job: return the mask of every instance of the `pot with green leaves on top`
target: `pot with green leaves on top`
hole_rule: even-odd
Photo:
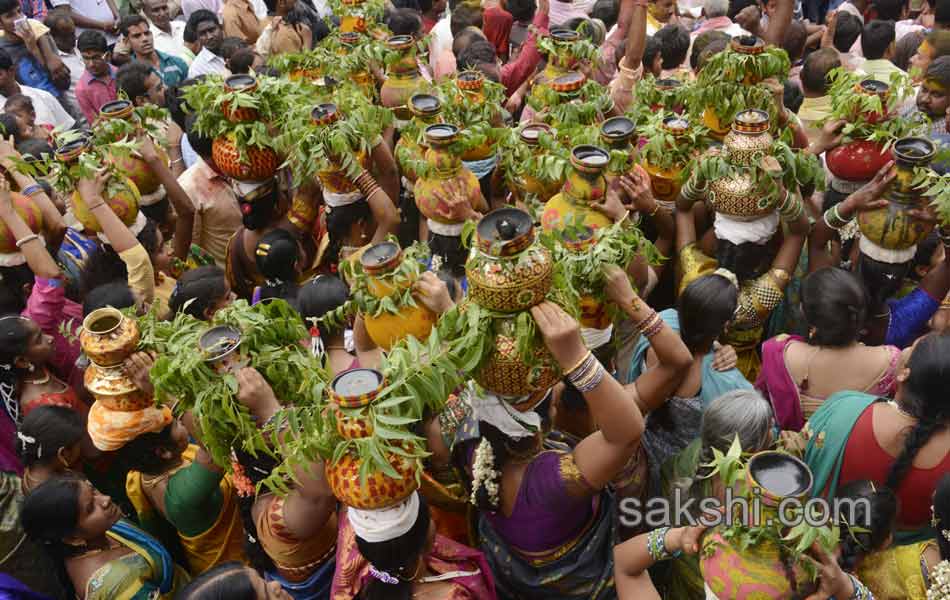
[[[388,350],[398,341],[410,335],[422,341],[427,338],[436,320],[436,316],[427,308],[411,300],[411,286],[418,279],[420,269],[414,258],[406,259],[398,244],[394,242],[382,242],[367,249],[360,257],[360,265],[366,277],[366,290],[380,305],[378,310],[363,314],[365,328],[371,339],[383,350]]]
[[[542,214],[542,226],[545,231],[561,231],[572,225],[581,225],[594,228],[610,226],[611,221],[607,216],[593,208],[594,204],[604,203],[607,189],[607,183],[604,173],[610,161],[610,154],[602,148],[591,145],[578,145],[571,150],[570,168],[561,191],[545,204]]]
[[[675,202],[682,185],[682,173],[689,160],[689,155],[698,150],[692,142],[696,140],[687,135],[690,130],[690,122],[685,116],[674,115],[663,118],[661,123],[649,123],[646,144],[641,148],[642,166],[651,178],[651,188],[656,200],[669,203]]]
[[[491,212],[480,220],[476,228],[476,240],[465,267],[469,285],[469,298],[481,306],[498,312],[511,313],[523,311],[543,301],[551,286],[553,274],[553,264],[550,251],[535,242],[534,222],[529,214],[517,208],[502,208]]]
[[[457,226],[464,222],[472,212],[482,209],[485,203],[478,180],[473,173],[462,165],[461,152],[457,146],[461,141],[459,127],[452,124],[444,123],[427,126],[424,134],[428,148],[426,152],[426,175],[417,179],[413,188],[416,204],[421,214],[427,219],[439,224]]]
[[[605,177],[610,188],[619,186],[618,178],[631,172],[635,163],[636,150],[632,142],[636,134],[635,123],[630,119],[622,115],[605,120],[600,126],[600,139],[610,156],[610,160],[605,171]]]
[[[893,152],[897,175],[884,196],[888,201],[887,206],[858,213],[857,217],[858,225],[862,235],[874,244],[887,250],[908,251],[929,235],[935,225],[931,222],[921,219],[913,213],[926,208],[931,199],[924,194],[925,190],[915,186],[916,170],[921,167],[926,167],[937,153],[936,145],[930,140],[920,137],[907,137],[894,143]]]
[[[416,40],[410,35],[396,35],[390,37],[386,42],[386,47],[390,54],[387,59],[386,78],[380,90],[380,101],[382,105],[393,110],[397,118],[403,120],[408,120],[411,115],[406,105],[411,96],[427,84],[422,77],[416,59]]]
[[[150,195],[157,191],[161,184],[158,177],[147,163],[135,153],[130,152],[110,152],[106,157],[107,161],[118,169],[121,173],[132,181],[141,195]],[[139,125],[145,125],[140,118],[136,117],[135,112],[142,109],[136,109],[130,101],[120,99],[105,104],[101,107],[99,120],[96,124],[97,139],[106,139],[111,142],[128,141],[129,135],[122,135],[122,139],[107,139],[118,137],[122,134],[108,135],[99,135],[102,130],[121,131],[122,127],[113,128],[109,122],[115,120],[120,120],[128,122],[127,127],[132,128]],[[163,163],[169,165],[168,155],[158,141],[154,141],[156,152]]]
[[[417,166],[425,163],[425,156],[428,146],[425,140],[424,129],[430,125],[444,122],[441,116],[442,104],[437,96],[430,94],[415,94],[409,100],[408,107],[412,117],[408,124],[401,130],[399,139],[395,147],[394,155],[403,177],[410,183],[415,183],[417,176]]]

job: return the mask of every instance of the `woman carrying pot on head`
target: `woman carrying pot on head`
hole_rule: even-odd
[[[929,509],[932,490],[950,467],[950,409],[946,401],[945,382],[950,373],[950,335],[930,334],[917,341],[912,348],[904,351],[897,377],[897,386],[893,402],[858,392],[839,392],[826,400],[808,422],[801,433],[807,442],[804,458],[815,475],[813,494],[834,498],[840,485],[856,480],[869,480],[894,492],[899,501],[895,540],[898,545],[927,539],[931,534]]]
[[[295,469],[294,481],[288,494],[282,497],[263,489],[258,495],[254,487],[268,477],[279,461],[259,451],[257,458],[235,449],[234,480],[238,492],[240,509],[246,532],[246,552],[252,566],[264,574],[267,581],[276,581],[296,600],[308,600],[328,597],[334,574],[337,527],[336,500],[325,478],[323,461],[301,465]],[[244,368],[237,372],[239,402],[247,407],[255,421],[262,426],[273,420],[280,407],[273,391],[261,375],[252,368]]]
[[[207,265],[186,271],[177,281],[170,300],[169,308],[173,315],[182,312],[202,321],[210,321],[217,311],[231,304],[236,298],[229,285],[223,269],[215,265]]]
[[[413,492],[409,498],[391,507],[375,510],[346,509],[340,515],[340,528],[337,543],[337,569],[330,598],[359,598],[363,600],[408,600],[412,598],[434,598],[454,600],[492,600],[496,598],[492,575],[482,553],[438,534],[424,498],[419,492]]]
[[[650,465],[651,496],[660,494],[660,469],[667,460],[685,448],[700,435],[702,415],[714,399],[734,390],[747,390],[753,387],[735,367],[735,353],[728,347],[714,351],[718,339],[734,317],[738,301],[738,291],[729,277],[714,273],[694,279],[677,298],[677,307],[660,312],[660,316],[681,338],[693,357],[689,370],[677,389],[657,405],[640,407],[648,416],[642,442]],[[655,367],[658,361],[647,340],[642,338],[635,343],[630,368],[630,377],[635,378]]]
[[[175,419],[158,431],[141,433],[117,450],[119,463],[127,470],[126,491],[142,527],[161,539],[170,532],[179,539],[190,573],[198,574],[222,562],[244,559],[243,548],[244,533],[237,504],[236,493],[230,477],[225,476],[222,469],[214,463],[202,445],[189,444],[189,433],[180,420]],[[147,375],[155,361],[149,354],[139,352],[126,359],[124,367],[140,389],[151,391]]]
[[[950,254],[945,251],[950,242],[950,230],[940,226],[937,233],[945,249],[944,260],[924,275],[917,287],[899,299],[895,299],[911,267],[911,262],[891,263],[876,259],[859,250],[853,250],[852,269],[861,280],[868,294],[866,327],[861,340],[868,345],[888,344],[903,349],[910,345],[927,330],[928,323],[950,290]],[[896,170],[891,163],[879,172],[871,181],[825,212],[825,217],[817,220],[815,229],[809,240],[809,268],[813,271],[825,266],[838,266],[846,257],[840,256],[840,247],[830,243],[840,231],[844,231],[860,212],[888,206],[888,201],[881,198],[896,176]],[[913,209],[908,214],[916,220],[932,222],[933,218],[926,210]]]
[[[774,441],[772,411],[767,401],[758,393],[750,389],[730,391],[712,400],[706,407],[702,415],[699,436],[684,449],[663,464],[661,471],[661,486],[663,497],[672,502],[677,494],[683,499],[694,498],[698,501],[706,497],[723,497],[724,489],[718,478],[709,477],[711,470],[708,466],[714,458],[714,449],[725,454],[737,436],[744,451],[752,453],[769,449]],[[662,585],[672,598],[704,598],[704,584],[697,556],[683,555],[669,562],[669,571],[656,583]],[[622,569],[619,555],[617,569]],[[618,583],[622,577],[618,571]]]
[[[627,284],[623,301],[617,303],[650,340],[661,365],[641,376],[632,386],[636,402],[583,345],[578,323],[556,305],[546,301],[530,310],[548,349],[571,381],[582,394],[599,429],[582,440],[570,452],[542,451],[542,418],[537,408],[547,396],[505,399],[471,385],[465,392],[473,409],[471,417],[456,429],[456,450],[472,480],[472,500],[481,511],[479,530],[500,596],[536,596],[550,592],[561,598],[613,598],[612,544],[615,515],[612,495],[604,489],[626,465],[636,450],[643,430],[643,419],[637,404],[657,404],[675,389],[692,360],[688,350],[676,334],[636,294]]]
[[[21,512],[21,522],[28,537],[43,545],[55,563],[57,574],[70,596],[86,600],[111,600],[115,598],[127,598],[131,600],[172,600],[189,578],[158,541],[122,518],[121,512],[108,496],[104,496],[86,480],[58,477],[46,481],[25,497]]]
[[[827,267],[811,273],[803,280],[801,289],[802,311],[808,330],[808,340],[799,336],[783,334],[765,342],[762,348],[762,369],[755,386],[772,402],[779,428],[797,432],[829,396],[842,390],[859,390],[877,396],[892,396],[895,390],[900,350],[894,346],[868,347],[858,341],[866,322],[867,310],[866,293],[859,279],[848,271],[834,267]]]

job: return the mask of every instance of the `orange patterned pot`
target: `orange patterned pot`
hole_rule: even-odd
[[[140,340],[140,333],[136,321],[127,317],[120,311],[112,307],[106,307],[92,311],[84,318],[80,335],[80,343],[84,353],[93,363],[103,367],[118,365],[134,352]]]
[[[161,184],[159,178],[144,160],[134,155],[123,156],[111,154],[105,158],[109,163],[113,165],[125,176],[133,182],[141,195],[148,195],[157,191]],[[164,164],[169,165],[169,158],[164,149],[157,147],[157,153]]]
[[[136,221],[139,210],[140,193],[134,183],[129,178],[122,178],[118,181],[111,179],[108,185],[105,201],[120,220],[127,226],[131,227]],[[77,189],[70,198],[70,207],[75,217],[83,226],[85,230],[100,233],[102,229],[96,218],[87,207]]]
[[[595,299],[593,295],[586,293],[593,290],[582,285],[578,290],[581,294],[579,304],[580,316],[578,320],[582,327],[601,330],[606,329],[611,323],[605,303]],[[578,234],[577,239],[562,238],[561,243],[574,254],[582,256],[588,252],[594,242],[593,230],[588,229],[584,232]]]
[[[43,218],[42,213],[32,198],[15,192],[11,192],[11,199],[14,209],[20,216],[33,233],[41,233],[43,225]],[[5,223],[0,222],[0,253],[5,254],[20,252],[16,245],[16,239]]]
[[[505,177],[506,183],[517,199],[525,203],[528,195],[532,195],[541,203],[546,202],[558,192],[565,181],[561,180],[546,183],[530,175],[526,174],[519,177],[506,172]],[[545,152],[539,148],[539,138],[542,133],[553,135],[553,130],[549,125],[541,123],[531,123],[523,127],[519,135],[520,141],[531,148],[534,153]]]
[[[212,149],[212,158],[219,171],[227,177],[243,181],[266,181],[276,173],[280,164],[280,159],[274,149],[256,146],[248,146],[245,151],[246,159],[241,160],[239,151],[231,134],[230,136],[214,138]]]
[[[353,439],[369,437],[373,434],[374,428],[365,411],[359,410],[370,405],[376,398],[378,393],[385,385],[385,379],[381,373],[372,369],[359,368],[347,370],[336,376],[331,384],[329,391],[329,401],[340,407],[334,410],[337,431],[345,439]]]
[[[369,471],[365,486],[361,481],[360,470],[363,460],[351,450],[344,453],[337,462],[328,461],[326,468],[326,478],[331,490],[336,498],[346,505],[360,509],[378,509],[391,506],[405,499],[418,488],[417,475],[421,467],[417,459],[412,459],[393,453],[385,457],[387,461],[401,478],[393,478],[379,471]]]
[[[505,397],[517,397],[526,396],[538,391],[548,389],[560,379],[560,368],[538,335],[532,354],[538,366],[530,367],[521,360],[518,350],[518,341],[516,337],[515,316],[511,317],[495,319],[493,326],[492,351],[474,377],[475,381],[484,388]]]
[[[107,408],[115,411],[126,412],[138,411],[152,405],[154,401],[151,396],[138,388],[135,384],[125,373],[121,365],[110,367],[102,367],[92,362],[86,369],[84,375],[84,385],[97,401]]]

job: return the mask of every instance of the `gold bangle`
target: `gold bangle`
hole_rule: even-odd
[[[568,375],[578,369],[588,358],[592,353],[588,350],[576,364],[572,366],[572,368],[565,370],[563,374]]]

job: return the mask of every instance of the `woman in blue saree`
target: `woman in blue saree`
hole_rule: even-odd
[[[122,518],[121,512],[111,499],[97,491],[88,481],[72,478],[52,478],[34,489],[26,498],[22,507],[21,518],[24,530],[29,537],[45,545],[60,568],[60,576],[68,590],[74,590],[75,597],[87,600],[119,599],[123,600],[172,599],[188,580],[186,572],[174,563],[168,552],[153,538]]]

